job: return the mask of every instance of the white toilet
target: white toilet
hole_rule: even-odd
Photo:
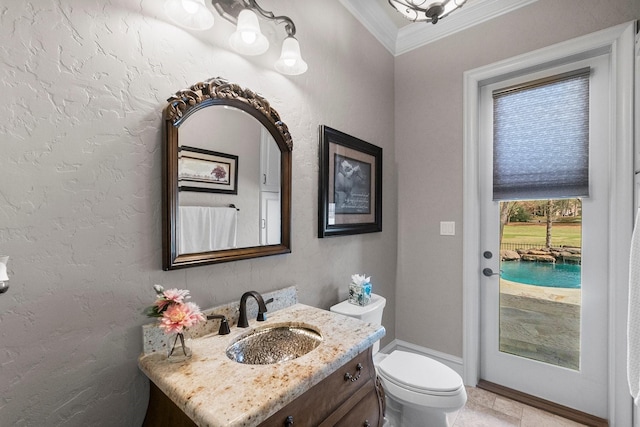
[[[378,352],[380,342],[376,342],[373,347],[374,362],[385,391],[387,407],[385,427],[449,427],[446,414],[460,409],[466,404],[467,396],[462,379],[454,370],[439,362],[418,354],[396,350],[387,355]],[[387,300],[383,297],[372,293],[370,303],[363,307],[344,301],[331,307],[331,311],[378,325],[382,323],[382,315]]]

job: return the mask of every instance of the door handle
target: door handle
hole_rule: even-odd
[[[494,271],[490,268],[484,268],[482,271],[483,275],[487,276],[485,277],[490,277],[495,275],[499,275],[501,273],[499,272],[492,272]]]

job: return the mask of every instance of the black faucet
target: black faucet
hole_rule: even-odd
[[[243,294],[240,301],[239,316],[237,327],[247,328],[249,325],[247,318],[247,311],[246,307],[247,299],[250,296],[254,297],[258,304],[258,310],[257,321],[262,321],[266,320],[266,315],[267,309],[265,305],[273,301],[273,298],[269,299],[266,303],[261,295],[256,291],[248,291]]]
[[[206,316],[207,320],[217,319],[221,319],[221,321],[219,331],[219,335],[223,335],[230,334],[230,329],[226,316],[222,315],[217,315],[213,314],[215,315],[208,315]]]

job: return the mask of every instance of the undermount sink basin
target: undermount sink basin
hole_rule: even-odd
[[[229,358],[239,363],[261,365],[277,363],[295,359],[308,353],[317,347],[322,341],[322,335],[312,327],[307,325],[271,325],[256,329],[240,337],[227,348],[226,353]]]

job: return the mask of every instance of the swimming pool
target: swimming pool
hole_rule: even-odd
[[[577,264],[561,264],[520,261],[503,261],[501,264],[501,272],[500,277],[506,280],[526,284],[547,287],[570,288],[580,289],[581,285],[581,266]]]

